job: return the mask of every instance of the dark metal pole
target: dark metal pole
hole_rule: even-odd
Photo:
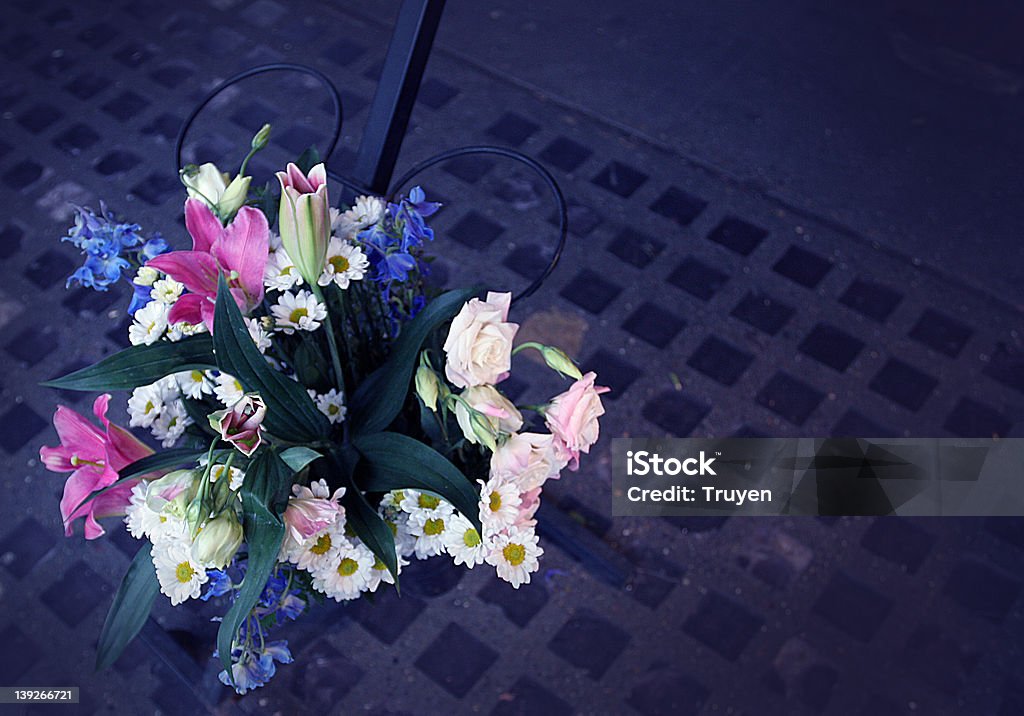
[[[366,126],[351,175],[359,183],[375,194],[384,195],[387,191],[412,111],[446,0],[404,0],[400,8],[375,95],[369,111]]]

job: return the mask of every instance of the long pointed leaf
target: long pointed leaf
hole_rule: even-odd
[[[243,507],[243,525],[248,553],[246,573],[234,603],[224,617],[218,632],[217,645],[220,660],[227,673],[231,676],[231,652],[232,642],[257,601],[274,569],[285,531],[282,515],[287,504],[287,496],[293,473],[274,450],[264,449],[248,466],[241,494]]]
[[[383,432],[358,438],[353,443],[362,456],[367,468],[360,476],[361,487],[368,492],[386,492],[390,490],[412,488],[433,492],[450,503],[480,530],[478,495],[470,480],[442,455],[425,444],[407,436],[396,433]]]
[[[466,301],[478,291],[474,289],[461,289],[447,292],[433,300],[410,322],[404,325],[387,361],[364,381],[356,391],[351,400],[350,427],[357,434],[370,434],[383,430],[392,422],[401,410],[408,394],[417,356],[424,341],[431,332],[455,315]]]
[[[152,383],[170,374],[187,370],[216,368],[213,353],[213,339],[208,335],[202,334],[188,337],[176,342],[159,342],[148,346],[144,345],[132,346],[107,357],[93,365],[52,380],[44,382],[44,386],[67,390],[100,392],[104,391],[127,390]]]
[[[125,648],[138,633],[146,622],[156,596],[159,592],[159,586],[151,554],[152,545],[147,542],[137,553],[123,579],[109,611],[98,642],[96,668],[101,671],[113,664],[119,657]]]
[[[398,570],[398,562],[394,537],[390,527],[367,500],[357,485],[354,474],[359,460],[359,455],[350,450],[336,449],[330,452],[339,469],[346,490],[341,500],[345,510],[346,521],[360,539],[385,566],[395,579],[396,589],[399,585]]]
[[[254,344],[238,308],[230,293],[222,274],[219,279],[215,316],[214,343],[218,368],[238,379],[246,391],[260,393],[268,408],[264,424],[271,433],[291,442],[304,442],[326,436],[331,428],[328,420],[316,407],[303,386],[272,368]]]

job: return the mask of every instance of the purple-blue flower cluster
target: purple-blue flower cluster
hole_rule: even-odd
[[[375,225],[359,233],[358,237],[368,249],[368,257],[376,272],[374,278],[385,284],[395,281],[403,282],[407,280],[409,272],[416,268],[418,261],[413,251],[434,238],[434,231],[425,223],[425,218],[434,214],[441,207],[440,203],[426,201],[422,188],[416,185],[407,196],[396,203],[389,203],[384,217]]]
[[[75,207],[75,222],[62,241],[69,241],[82,251],[86,261],[67,279],[67,286],[77,283],[82,286],[105,292],[109,286],[122,278],[122,273],[137,268],[150,259],[170,249],[158,232],[148,239],[141,234],[141,228],[138,224],[119,222],[104,203],[100,202],[99,214],[86,207]],[[129,309],[131,313],[149,300],[147,287],[143,298],[136,289]]]
[[[257,603],[240,627],[233,644],[231,657],[232,663],[230,678],[227,671],[220,671],[219,678],[223,684],[233,686],[240,695],[264,685],[276,674],[276,663],[286,664],[294,661],[285,640],[269,641],[266,636],[270,629],[286,620],[296,620],[307,607],[303,587],[295,583],[300,574],[291,564],[278,564],[265,585]],[[207,570],[208,588],[201,598],[205,601],[213,597],[230,596],[232,603],[246,572],[247,559],[238,557],[226,570]]]

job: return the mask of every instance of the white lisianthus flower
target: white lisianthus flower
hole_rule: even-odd
[[[188,415],[183,403],[180,399],[176,399],[171,402],[166,403],[159,417],[152,425],[153,436],[162,441],[162,446],[166,448],[172,447],[183,434],[185,430],[193,421]]]
[[[418,559],[423,559],[440,554],[445,550],[446,539],[448,530],[448,524],[452,517],[453,513],[449,505],[446,510],[440,507],[429,510],[418,510],[409,516],[408,525],[410,533],[416,538],[415,547],[415,554]]]
[[[530,582],[532,573],[539,569],[539,557],[543,554],[543,550],[538,544],[538,538],[532,526],[521,526],[498,533],[491,544],[486,559],[487,563],[495,567],[498,577],[510,583],[515,588]]]
[[[314,400],[319,411],[323,413],[333,425],[342,422],[345,418],[347,411],[344,401],[344,396],[333,388],[325,394],[318,394],[311,390],[307,391]]]
[[[386,205],[382,198],[371,196],[359,196],[352,207],[343,214],[332,208],[331,215],[332,230],[343,238],[351,238],[360,231],[378,223],[383,216]]]
[[[175,379],[182,394],[193,399],[201,399],[202,395],[207,395],[213,392],[212,382],[202,370],[195,369],[190,371],[184,371],[174,374]]]
[[[487,548],[480,534],[468,519],[460,514],[456,513],[447,521],[447,529],[444,535],[444,544],[445,550],[453,559],[455,565],[463,564],[471,569],[475,566],[484,562],[487,552]]]
[[[277,329],[289,334],[294,334],[295,330],[316,331],[327,317],[327,310],[325,305],[319,302],[310,291],[300,291],[295,294],[284,292],[278,299],[278,303],[270,308],[275,320]]]
[[[153,300],[166,305],[171,305],[175,303],[181,295],[185,288],[183,284],[169,277],[154,281],[150,294]]]
[[[488,292],[486,302],[475,297],[466,303],[452,322],[450,330],[443,347],[446,354],[445,373],[450,382],[460,388],[497,383],[507,377],[511,364],[511,354],[513,341],[519,325],[507,321],[512,294]]]
[[[161,302],[152,301],[145,306],[136,311],[133,317],[134,321],[129,328],[129,339],[132,345],[152,345],[163,335],[168,326],[167,319],[169,307]]]
[[[337,543],[332,547],[329,560],[324,561],[313,574],[313,588],[338,601],[357,599],[363,591],[368,591],[375,558],[372,552],[362,543],[355,544],[346,540]]]
[[[479,505],[479,515],[485,531],[484,537],[489,539],[491,535],[513,525],[517,520],[521,503],[521,495],[515,483],[499,476],[492,476],[486,483],[479,481],[482,486]]]
[[[176,541],[167,541],[154,545],[153,560],[161,592],[169,597],[172,605],[176,605],[200,595],[202,585],[208,580],[205,568],[193,559],[189,545]]]
[[[324,270],[318,280],[319,285],[326,286],[333,282],[341,289],[347,289],[351,281],[362,280],[369,266],[369,260],[360,248],[336,237],[332,237],[329,242],[326,261]]]
[[[264,274],[264,285],[269,289],[280,291],[288,291],[304,282],[295,264],[282,246],[270,252]]]
[[[241,399],[245,392],[239,381],[231,375],[224,373],[220,373],[215,380],[216,384],[213,390],[215,395],[221,403],[227,407],[231,407]]]

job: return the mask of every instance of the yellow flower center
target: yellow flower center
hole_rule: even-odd
[[[337,569],[338,574],[341,576],[352,576],[358,569],[358,562],[350,558],[347,557],[342,559]]]
[[[308,316],[307,308],[295,308],[289,315],[289,321],[295,324],[299,324],[301,319]]]
[[[373,566],[373,569],[380,571],[386,570],[386,565],[381,561],[379,557],[375,557],[375,562]]]
[[[198,370],[193,370],[190,374],[191,379],[195,382],[202,382],[204,378],[203,372]]]
[[[314,545],[310,549],[311,552],[317,555],[323,555],[331,548],[332,544],[330,535],[325,533],[319,537]]]
[[[444,530],[445,523],[443,519],[438,518],[436,519],[428,519],[424,524],[423,530],[425,535],[430,536],[435,536],[441,534]]]
[[[152,401],[147,401],[146,405],[145,403],[144,413],[148,413],[154,410],[156,406],[155,405]]]
[[[496,512],[500,510],[502,506],[502,501],[500,493],[496,490],[491,492],[489,500],[489,508],[492,512]]]
[[[471,527],[464,532],[463,541],[466,547],[471,548],[475,548],[481,544],[481,539],[479,534],[476,529]]]
[[[181,583],[188,583],[196,573],[189,562],[182,562],[177,565],[175,573],[176,579]]]
[[[507,562],[514,566],[518,566],[524,562],[526,556],[526,552],[523,545],[511,543],[505,547],[502,552]]]
[[[328,407],[328,413],[333,416],[333,415],[337,415],[339,412],[339,406],[338,406],[334,404],[330,404]]]
[[[329,262],[334,269],[335,273],[340,274],[346,272],[350,267],[350,263],[346,257],[338,255],[340,256],[334,256],[329,259]]]
[[[439,506],[440,502],[440,499],[431,495],[421,494],[418,499],[418,504],[420,508],[427,509],[433,509]]]

